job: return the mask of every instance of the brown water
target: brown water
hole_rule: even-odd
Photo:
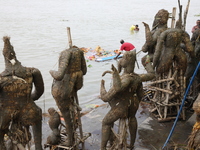
[[[41,98],[36,103],[45,111],[50,107],[55,105],[54,99],[52,98],[51,91],[52,78],[49,73],[49,70],[53,69],[57,70],[57,64],[59,53],[66,48],[68,48],[67,32],[66,27],[70,27],[72,36],[73,44],[80,47],[90,47],[94,50],[98,45],[107,50],[114,50],[120,47],[119,41],[122,39],[135,45],[138,51],[140,50],[145,41],[144,27],[142,23],[143,21],[147,23],[151,26],[155,15],[159,9],[166,9],[170,12],[172,12],[172,8],[178,6],[178,2],[175,0],[160,1],[162,0],[138,0],[140,1],[132,0],[60,0],[5,0],[7,1],[0,0],[0,37],[7,35],[11,37],[11,41],[15,49],[18,58],[24,66],[35,67],[41,70],[45,84],[45,92]],[[102,104],[103,102],[98,98],[101,79],[105,79],[108,88],[110,85],[111,76],[101,77],[102,72],[111,68],[111,64],[116,64],[115,60],[105,62],[97,62],[91,61],[87,62],[87,65],[91,65],[84,79],[84,86],[78,93],[80,104],[85,110],[97,104]],[[199,17],[194,16],[200,13],[199,11],[200,1],[198,0],[191,0],[187,21],[186,31],[191,34],[191,29]],[[141,57],[145,55],[143,52],[138,55],[138,60],[140,68],[136,68],[136,73],[144,73],[145,71],[140,62]],[[132,24],[139,24],[140,31],[136,33],[131,33],[129,29]],[[0,71],[4,71],[4,63],[2,54],[0,54]],[[183,6],[184,11],[187,3],[186,0],[180,2]],[[3,49],[3,41],[0,41],[0,48]]]

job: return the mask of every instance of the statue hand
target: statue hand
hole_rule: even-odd
[[[144,22],[141,22],[145,25],[143,26],[148,26],[148,24]]]
[[[112,73],[112,71],[105,71],[104,73],[103,71],[102,77],[107,73],[113,74]]]
[[[101,81],[101,85],[103,85],[104,87],[105,83],[105,80],[102,79]]]
[[[113,73],[118,72],[114,65],[112,64],[111,68],[113,71]]]
[[[118,72],[116,68],[115,68],[113,64],[112,65],[111,67],[112,71],[107,71],[103,72],[102,77],[107,73],[113,74],[114,73]]]
[[[52,75],[53,74],[53,70],[51,70],[48,72]]]
[[[54,70],[50,70],[49,72],[54,79],[55,73],[55,71]]]

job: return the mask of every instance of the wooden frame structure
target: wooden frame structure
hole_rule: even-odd
[[[152,102],[153,108],[150,112],[155,113],[155,115],[158,119],[159,122],[163,122],[168,121],[175,119],[177,114],[179,110],[179,106],[181,105],[186,83],[185,82],[184,76],[182,70],[179,70],[175,69],[172,67],[167,74],[163,74],[158,76],[155,81],[147,83],[145,87],[146,88],[151,91],[154,91],[154,94],[152,98],[149,97],[149,100]],[[185,120],[185,108],[183,108],[182,113],[180,117],[181,119]]]

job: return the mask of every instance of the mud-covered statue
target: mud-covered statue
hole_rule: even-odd
[[[120,77],[119,73],[116,68],[112,65],[112,71],[106,71],[103,73],[103,77],[106,73],[111,73],[113,77],[113,85],[109,90],[108,92],[106,91],[105,86],[105,82],[103,79],[101,82],[101,90],[100,92],[101,98],[104,102],[108,102],[111,107],[111,110],[107,113],[102,122],[102,133],[101,150],[106,150],[106,146],[109,140],[111,145],[112,145],[113,139],[113,134],[111,130],[111,128],[114,124],[114,122],[121,118],[128,118],[129,120],[129,129],[131,138],[130,143],[130,149],[133,149],[135,141],[137,129],[137,121],[135,115],[139,106],[139,102],[140,102],[143,96],[143,88],[141,78],[140,76],[134,73],[135,59],[135,52],[133,51],[129,51],[131,52],[127,52],[125,56],[122,58],[128,61],[120,61],[118,65],[118,68],[121,73],[122,68],[124,68],[124,72]]]
[[[191,40],[192,43],[194,47],[195,56],[199,59],[197,60],[200,60],[200,29],[196,29],[192,35]]]
[[[190,40],[190,38],[187,32],[186,32],[180,28],[181,24],[181,22],[179,21],[177,21],[176,26],[176,28],[167,29],[166,31],[162,32],[158,40],[155,51],[153,59],[153,67],[156,68],[156,73],[160,74],[163,73],[167,73],[175,61],[175,68],[183,71],[183,75],[185,73],[187,66],[187,58],[186,51],[188,55],[194,56],[194,53],[192,44]],[[181,45],[182,44],[183,44],[185,48],[183,49]]]
[[[18,61],[13,47],[10,42],[10,37],[3,37],[4,45],[3,52],[5,63],[5,69],[0,75],[0,150],[6,150],[4,143],[4,136],[7,135],[13,142],[18,144],[18,146],[23,147],[31,140],[31,135],[29,131],[29,126],[32,126],[35,146],[35,150],[42,150],[42,141],[41,137],[42,133],[42,110],[36,105],[34,101],[39,99],[42,94],[43,94],[44,90],[44,85],[42,76],[39,70],[35,68],[31,68],[22,66],[20,62]],[[34,84],[34,92],[32,90]],[[14,147],[12,148],[10,149],[16,149]]]
[[[148,56],[151,62],[152,62],[156,44],[157,42],[157,40],[161,33],[167,29],[167,24],[169,16],[169,12],[166,10],[162,9],[158,11],[154,18],[154,21],[152,26],[152,30],[151,31],[148,24],[143,22],[145,29],[146,41],[142,48],[142,51],[146,53],[148,52],[149,53],[142,58],[142,63],[145,68],[146,64],[146,57]]]
[[[199,62],[200,58],[200,29],[197,29],[197,31],[196,29],[192,35],[191,40],[194,50],[194,52],[195,56],[187,55],[188,57],[188,61],[186,73],[185,73],[187,85],[189,84],[189,81],[193,74]],[[198,79],[194,81],[197,81],[197,84],[200,83],[200,79],[199,75],[200,71],[198,71],[195,79]],[[198,86],[197,94],[200,89]]]
[[[124,53],[123,57],[119,60],[117,66],[118,64],[118,70],[120,74],[123,68],[124,71],[123,74],[129,73],[133,73],[134,71],[136,59],[136,51],[134,50],[135,51],[130,51],[126,53]],[[147,57],[145,63],[144,61],[145,65],[145,70],[148,72],[144,74],[138,74],[140,77],[142,82],[150,81],[154,79],[155,77],[155,71],[153,70],[153,66],[151,62],[150,63],[150,59],[151,58]]]
[[[52,130],[51,134],[47,137],[47,144],[53,145],[57,145],[59,144],[61,139],[59,127],[61,123],[60,116],[58,112],[52,107],[48,109],[48,112],[50,116],[48,123],[51,130]]]
[[[51,75],[54,79],[52,86],[52,94],[56,102],[58,107],[62,114],[64,119],[66,128],[66,132],[68,136],[67,146],[72,146],[73,142],[73,134],[72,121],[70,117],[70,105],[74,103],[74,97],[77,96],[77,91],[81,89],[83,85],[83,75],[85,75],[87,71],[86,61],[85,60],[84,56],[83,51],[76,47],[72,47],[61,52],[59,59],[58,71],[55,71],[51,70],[50,73]]]
[[[200,96],[199,94],[196,100],[193,105],[193,110],[195,111],[196,117],[196,122],[193,127],[192,131],[189,137],[188,144],[187,146],[188,150],[199,150],[200,148]]]

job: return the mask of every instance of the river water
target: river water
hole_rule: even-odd
[[[119,49],[120,45],[119,41],[123,39],[128,42],[134,43],[138,52],[140,50],[145,41],[144,27],[142,22],[146,22],[151,26],[153,22],[154,16],[160,9],[165,9],[172,13],[172,7],[177,7],[177,17],[178,15],[178,2],[175,0],[169,0],[165,1],[159,0],[116,0],[35,0],[0,0],[0,37],[7,36],[11,36],[11,42],[14,47],[18,60],[25,66],[38,68],[41,72],[43,76],[45,85],[45,92],[36,103],[42,108],[44,112],[50,107],[56,107],[55,102],[51,94],[52,78],[49,73],[49,70],[57,70],[57,64],[60,52],[69,47],[68,42],[67,32],[66,28],[70,26],[73,45],[95,49],[98,45],[107,50],[114,50]],[[102,78],[101,75],[105,70],[110,70],[112,64],[116,64],[115,60],[110,61],[104,62],[87,61],[88,69],[88,71],[84,78],[84,87],[78,92],[79,102],[83,109],[87,109],[104,103],[98,98],[99,95],[101,79],[106,80],[106,86],[109,88],[111,81],[111,75]],[[191,36],[191,28],[196,24],[196,20],[200,18],[200,17],[195,16],[200,14],[199,10],[200,2],[199,0],[191,0],[187,19],[186,30]],[[138,56],[139,69],[136,67],[136,73],[146,73],[140,62],[141,57],[146,54],[141,52]],[[129,29],[132,24],[139,24],[140,32],[131,33]],[[4,59],[1,51],[0,56],[0,71],[4,71]],[[183,12],[185,9],[187,4],[186,0],[180,2],[183,6]],[[0,48],[3,49],[3,41],[0,41]],[[169,25],[170,27],[171,20],[169,20]]]

